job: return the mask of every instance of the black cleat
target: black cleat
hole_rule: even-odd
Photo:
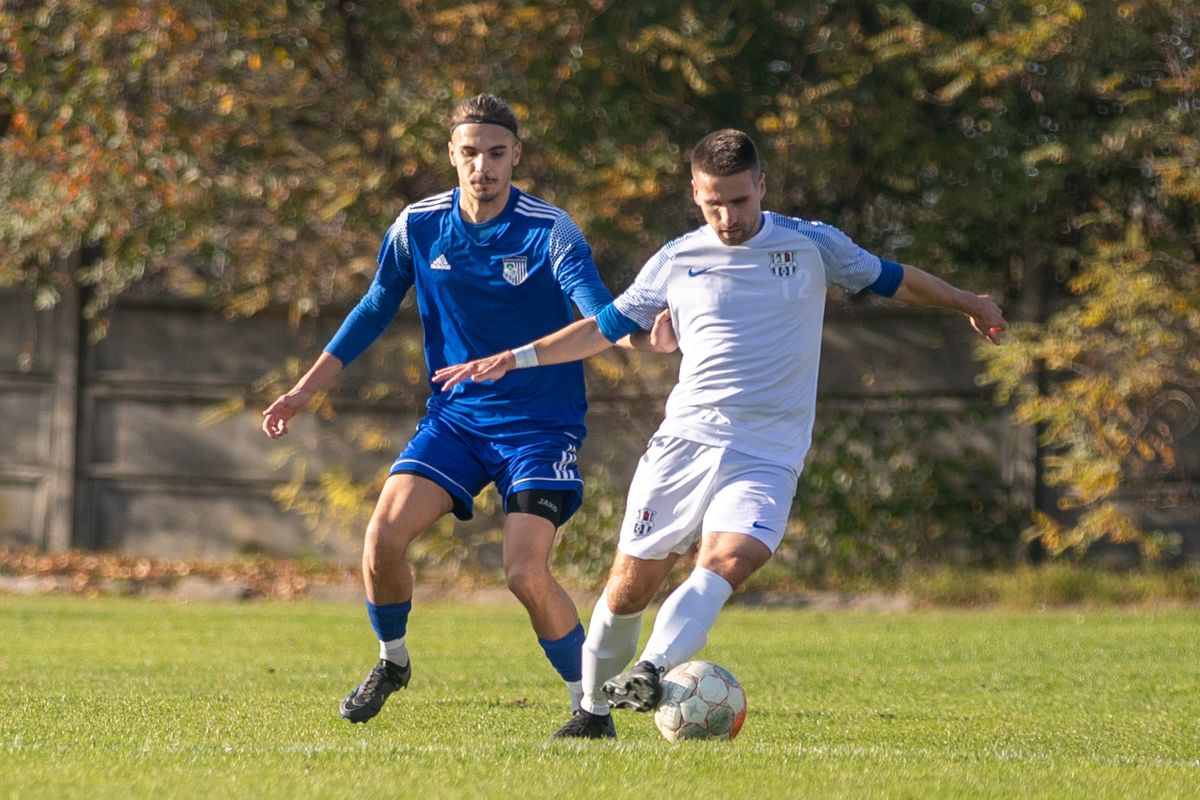
[[[611,714],[601,715],[594,714],[580,708],[575,713],[571,720],[552,734],[550,738],[584,738],[589,739],[616,738],[616,733]]]
[[[660,701],[662,693],[661,678],[663,670],[646,661],[640,661],[631,669],[605,682],[602,690],[614,708],[629,708],[635,711],[646,712],[654,710]]]
[[[411,663],[402,667],[381,658],[363,682],[349,693],[340,704],[340,715],[353,723],[366,722],[378,714],[389,696],[395,691],[408,685],[411,677]]]

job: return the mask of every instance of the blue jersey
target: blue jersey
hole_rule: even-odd
[[[365,350],[391,322],[409,288],[413,286],[424,333],[424,352],[429,375],[445,366],[473,360],[525,344],[575,321],[571,301],[589,317],[613,299],[597,274],[590,248],[579,229],[564,211],[513,187],[506,207],[496,218],[477,226],[463,221],[458,206],[458,188],[409,205],[388,230],[378,256],[379,269],[370,287],[325,349],[346,366]],[[428,411],[485,437],[505,438],[543,431],[565,433],[581,440],[585,433],[583,419],[587,408],[582,363],[570,363],[509,372],[496,383],[464,383],[445,393],[432,384]]]

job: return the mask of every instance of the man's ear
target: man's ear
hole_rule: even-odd
[[[515,142],[513,149],[514,155],[513,163],[515,167],[519,163],[522,152],[522,144],[519,140]]]

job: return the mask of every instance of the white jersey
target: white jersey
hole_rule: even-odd
[[[647,330],[661,309],[669,307],[682,356],[678,385],[671,392],[659,433],[735,450],[800,470],[811,442],[826,291],[831,282],[855,293],[871,285],[881,275],[881,261],[834,227],[764,211],[761,228],[752,239],[739,246],[727,246],[708,225],[668,243],[646,263],[629,289],[614,301],[615,310]]]

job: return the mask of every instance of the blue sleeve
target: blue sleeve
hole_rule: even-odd
[[[597,324],[602,334],[611,342],[615,342],[627,335],[642,330],[640,325],[617,310],[613,304],[609,303],[600,310],[596,315]]]
[[[582,282],[577,285],[570,295],[573,302],[584,316],[592,316],[612,301],[612,295],[596,274],[594,281]]]
[[[407,238],[407,214],[402,214],[391,227],[386,235],[378,256],[379,268],[369,289],[347,316],[324,350],[340,360],[345,367],[366,350],[383,332],[393,320],[407,291],[413,284],[414,277],[412,260]]]
[[[592,316],[612,301],[612,296],[601,280],[595,266],[591,250],[582,233],[568,215],[562,214],[555,222],[548,241],[549,255],[556,278],[563,290],[584,316]]]
[[[901,284],[904,274],[903,266],[899,263],[880,258],[881,271],[879,277],[872,283],[866,287],[867,290],[885,297],[893,297]]]

